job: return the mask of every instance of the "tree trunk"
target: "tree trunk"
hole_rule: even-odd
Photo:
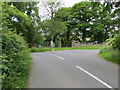
[[[82,42],[85,43],[86,41],[85,33],[83,33],[82,38]]]
[[[59,42],[59,47],[61,47],[61,39]]]
[[[53,35],[51,35],[51,41],[53,41]]]

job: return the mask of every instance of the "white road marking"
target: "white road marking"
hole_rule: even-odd
[[[77,68],[81,70],[95,79],[107,87],[112,89],[112,87],[98,78],[92,74],[82,68],[78,66],[76,66]]]
[[[55,56],[57,57],[64,60],[65,59],[57,55]]]
[[[63,60],[64,60],[64,58],[59,56],[55,54],[50,54],[48,55],[53,55]]]

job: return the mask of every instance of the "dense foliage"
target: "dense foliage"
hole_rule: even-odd
[[[118,34],[115,38],[113,42],[113,47],[119,50],[120,52],[120,34]]]
[[[38,4],[34,2],[20,2],[22,3],[16,2],[12,2],[10,3],[3,3],[2,5],[2,9],[3,15],[2,13],[3,24],[9,28],[12,28],[9,30],[13,31],[18,34],[21,34],[29,45],[30,47],[36,45],[41,44],[43,42],[43,38],[40,31],[39,32],[40,28],[40,17],[38,15],[38,7],[36,5]]]
[[[68,47],[71,46],[71,42],[74,40],[77,42],[87,43],[89,42],[93,42],[97,41],[98,43],[102,43],[108,39],[112,37],[114,37],[115,34],[118,33],[119,23],[119,10],[120,10],[119,6],[119,2],[111,2],[113,3],[107,2],[102,3],[98,2],[92,2],[85,1],[77,3],[72,7],[66,8],[59,8],[58,10],[54,11],[54,13],[51,18],[45,20],[42,22],[47,22],[52,21],[52,20],[54,17],[54,21],[59,21],[64,23],[64,25],[68,28],[63,32],[61,29],[60,32],[53,35],[53,39],[58,42],[58,40],[62,42],[62,46]],[[45,27],[44,25],[42,29],[46,37],[46,40],[49,40],[51,35],[54,33],[52,32],[44,32],[45,31],[49,29],[51,30],[51,27],[43,28]],[[52,31],[56,32],[58,28],[56,26],[55,29]],[[49,1],[50,3],[53,1]],[[49,24],[45,24],[46,26]],[[50,23],[52,24],[54,22]],[[50,10],[52,10],[51,8]],[[50,4],[49,5],[50,7]]]
[[[2,41],[2,67],[1,65],[2,71],[2,80],[3,78],[2,84],[2,88],[23,88],[27,86],[25,86],[26,84],[28,79],[29,71],[31,60],[29,51],[26,43],[22,37],[16,34],[9,31],[10,32],[4,33],[3,32]]]
[[[120,34],[116,34],[114,37],[106,40],[106,44],[110,45],[114,48],[120,50]]]
[[[29,16],[27,15],[26,15],[15,7],[11,5],[10,5],[6,2],[2,2],[0,6],[0,8],[2,8],[2,27],[0,25],[0,28],[2,28],[2,61],[2,65],[0,65],[0,69],[2,69],[2,88],[22,88],[26,87],[26,86],[28,79],[29,71],[31,62],[30,51],[29,52],[27,41],[25,35],[25,33],[27,37],[28,30],[27,27],[30,27],[31,20]]]

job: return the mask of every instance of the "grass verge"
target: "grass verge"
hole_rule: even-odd
[[[119,62],[120,54],[119,56],[120,52],[120,51],[116,50],[118,49],[113,49],[112,47],[108,47],[103,49],[102,49],[98,55],[103,58],[107,60],[107,61],[111,61],[112,62],[120,65],[120,60]]]
[[[88,50],[86,49],[90,50],[97,49],[101,49],[100,53],[98,55],[103,58],[107,60],[120,65],[120,61],[117,60],[120,58],[119,55],[120,57],[119,53],[120,55],[120,51],[117,50],[112,48],[113,47],[103,46],[82,46],[80,47],[61,47],[63,48],[57,47],[56,46],[55,51],[62,50],[86,50],[84,49]],[[30,48],[30,51],[33,52],[42,52],[51,51],[51,50],[50,46],[49,48]]]
[[[83,46],[79,47],[65,47],[59,48],[61,47],[55,47],[55,51],[60,50],[74,50],[87,49],[101,49],[105,47],[103,46]],[[50,46],[49,48],[30,48],[30,51],[33,52],[42,52],[51,51],[51,50]]]

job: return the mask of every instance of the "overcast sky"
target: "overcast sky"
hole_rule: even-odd
[[[71,7],[76,3],[78,3],[82,1],[86,1],[84,0],[63,0],[65,3],[65,7]]]
[[[82,1],[86,1],[86,0],[63,0],[64,1],[64,7],[72,7],[75,3],[78,3]],[[44,20],[46,18],[44,17],[46,13],[45,8],[41,6],[41,4],[38,4],[39,7],[39,14],[42,20]],[[88,1],[88,0],[87,0]]]

